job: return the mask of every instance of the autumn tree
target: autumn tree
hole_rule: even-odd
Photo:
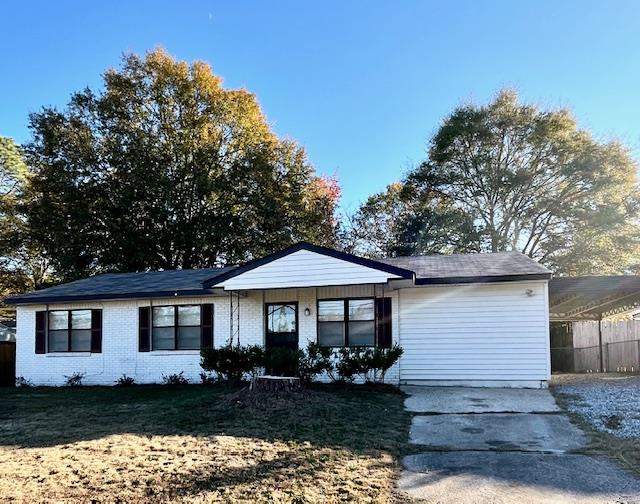
[[[30,117],[33,140],[26,146],[27,160],[33,172],[31,185],[34,196],[29,215],[36,236],[55,263],[56,270],[66,280],[101,271],[187,268],[235,263],[279,249],[302,239],[330,246],[335,240],[334,210],[339,192],[332,181],[317,176],[300,146],[289,140],[281,140],[273,133],[254,95],[243,89],[225,89],[208,64],[179,62],[160,49],[141,56],[126,55],[120,68],[104,72],[104,88],[99,91],[88,89],[74,94],[65,110],[46,108]]]
[[[520,103],[515,92],[503,91],[487,106],[466,105],[458,108],[446,118],[430,142],[427,159],[408,173],[397,193],[402,205],[411,207],[410,215],[395,224],[394,240],[412,253],[448,252],[466,249],[493,252],[508,250],[518,250],[560,272],[573,274],[622,272],[638,257],[639,247],[637,167],[626,148],[617,142],[599,143],[587,132],[578,128],[570,113],[565,110],[546,110]],[[369,201],[359,211],[364,215],[372,209]],[[438,222],[438,227],[432,228],[432,222]],[[390,215],[383,212],[382,220]]]

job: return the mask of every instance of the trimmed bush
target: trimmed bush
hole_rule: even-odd
[[[216,383],[216,377],[214,374],[206,372],[201,372],[200,375],[201,381],[203,385],[212,385]]]
[[[15,386],[18,387],[25,388],[29,388],[33,387],[33,382],[29,380],[22,376],[18,376],[15,380]]]
[[[135,379],[124,374],[114,382],[116,386],[121,387],[127,387],[135,385]]]
[[[298,364],[298,375],[304,383],[309,383],[314,380],[317,376],[325,373],[333,380],[335,380],[335,371],[333,359],[334,351],[332,348],[318,345],[317,343],[311,342],[301,354]]]
[[[67,376],[65,374],[65,386],[70,387],[78,387],[82,385],[82,381],[86,374],[87,373],[81,372],[76,372],[71,375]]]
[[[215,373],[221,380],[235,383],[243,380],[246,375],[255,376],[264,364],[264,352],[261,347],[256,345],[252,346],[228,346],[217,348],[208,348],[201,350],[201,366],[205,371]]]
[[[366,367],[364,354],[366,349],[355,347],[342,347],[337,350],[335,354],[336,358],[335,367],[339,381],[344,381],[350,383],[354,381],[357,375],[366,375]]]
[[[189,384],[189,380],[184,377],[184,373],[182,370],[180,373],[176,373],[167,375],[162,374],[162,380],[163,384],[168,385],[185,385]]]
[[[295,350],[284,347],[272,347],[265,352],[264,357],[264,366],[269,374],[280,376],[297,377],[299,374],[299,368],[300,362],[303,358],[304,354],[303,350]]]
[[[373,375],[372,377],[374,382],[381,381],[379,382],[384,383],[387,371],[399,360],[403,353],[403,348],[396,344],[390,348],[376,348],[371,350],[368,366]]]
[[[341,348],[336,351],[336,360],[335,367],[339,380],[352,383],[358,375],[366,382],[380,382],[384,383],[386,372],[399,360],[404,350],[396,344],[391,348],[353,347],[347,347]]]

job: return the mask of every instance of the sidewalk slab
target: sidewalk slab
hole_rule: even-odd
[[[429,446],[434,449],[447,450],[493,450],[504,451],[515,450],[560,453],[585,447],[588,441],[586,436],[579,428],[572,424],[566,416],[554,414],[516,414],[504,413],[494,414],[486,413],[484,414],[453,414],[418,416],[413,416],[410,434],[410,443]]]
[[[405,401],[405,407],[408,411],[420,413],[486,413],[517,412],[528,413],[557,412],[561,411],[551,393],[545,389],[521,389],[487,388],[439,387],[415,386],[406,386],[401,389],[410,396]]]
[[[423,499],[431,503],[483,504],[640,504],[640,482],[635,476],[621,469],[606,458],[568,454],[549,454],[510,452],[460,452],[432,452],[408,456],[403,461],[405,468],[399,482],[399,490],[415,498]]]

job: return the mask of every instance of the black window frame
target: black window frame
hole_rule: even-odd
[[[155,305],[150,307],[150,347],[151,351],[200,351],[202,348],[202,339],[201,335],[203,326],[202,321],[202,304],[182,304],[180,305]],[[178,348],[178,334],[180,328],[193,328],[196,327],[200,329],[197,348]],[[173,348],[155,348],[153,334],[155,328],[168,328],[172,327],[174,335],[173,340],[174,343]],[[180,325],[179,320],[179,308],[183,308],[186,307],[197,307],[199,310],[199,323],[196,325]],[[173,326],[154,326],[154,310],[160,308],[173,308],[174,324]]]
[[[365,348],[375,348],[378,344],[377,331],[378,333],[376,311],[376,298],[371,296],[367,297],[332,298],[316,299],[316,341],[319,346],[331,348],[356,348],[360,347]],[[373,322],[374,332],[374,339],[372,345],[349,345],[349,301],[362,301],[360,300],[373,301],[373,318],[369,321]],[[319,339],[319,326],[323,323],[319,319],[320,316],[319,309],[321,302],[336,302],[339,301],[344,301],[344,312],[343,320],[341,321],[344,326],[344,341],[342,345],[323,345]]]
[[[56,354],[59,353],[63,354],[68,353],[91,353],[93,329],[93,313],[94,309],[88,308],[77,308],[75,309],[59,309],[47,310],[45,311],[46,315],[46,353]],[[77,350],[72,348],[72,343],[73,319],[72,312],[89,312],[90,316],[89,328],[75,329],[78,330],[88,330],[90,335],[89,346],[89,350]],[[58,329],[52,330],[50,326],[50,313],[61,312],[67,314],[67,326],[66,330],[67,336],[67,350],[51,350],[50,337],[50,332],[64,331],[64,329]],[[99,330],[102,331],[102,326]]]

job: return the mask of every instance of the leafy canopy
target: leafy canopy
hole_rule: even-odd
[[[336,181],[318,178],[301,147],[289,140],[280,140],[272,131],[254,95],[243,89],[233,90],[222,88],[222,80],[203,62],[188,63],[175,60],[160,48],[141,58],[135,55],[124,56],[121,69],[109,69],[104,75],[104,89],[97,91],[89,89],[74,94],[65,110],[46,108],[29,118],[34,140],[26,146],[27,160],[33,171],[31,187],[34,195],[29,214],[34,234],[53,259],[60,276],[66,280],[96,272],[186,268],[232,263],[263,255],[303,239],[331,246],[335,238],[333,214],[340,193]]]
[[[437,253],[518,250],[562,273],[577,274],[623,272],[638,257],[640,238],[638,223],[639,202],[636,175],[637,167],[625,147],[616,142],[602,143],[595,140],[585,131],[579,129],[567,110],[545,110],[519,102],[516,93],[503,91],[487,106],[466,105],[457,108],[444,122],[431,140],[427,159],[407,174],[402,184],[390,186],[385,192],[371,197],[359,210],[354,219],[357,228],[369,223],[382,222],[383,237],[374,236],[374,246],[362,241],[357,245],[373,254]]]
[[[31,238],[26,214],[28,197],[29,177],[28,169],[21,150],[12,139],[0,136],[0,300],[9,295],[44,286],[48,272],[48,262]],[[0,316],[4,317],[14,312],[1,307]]]

